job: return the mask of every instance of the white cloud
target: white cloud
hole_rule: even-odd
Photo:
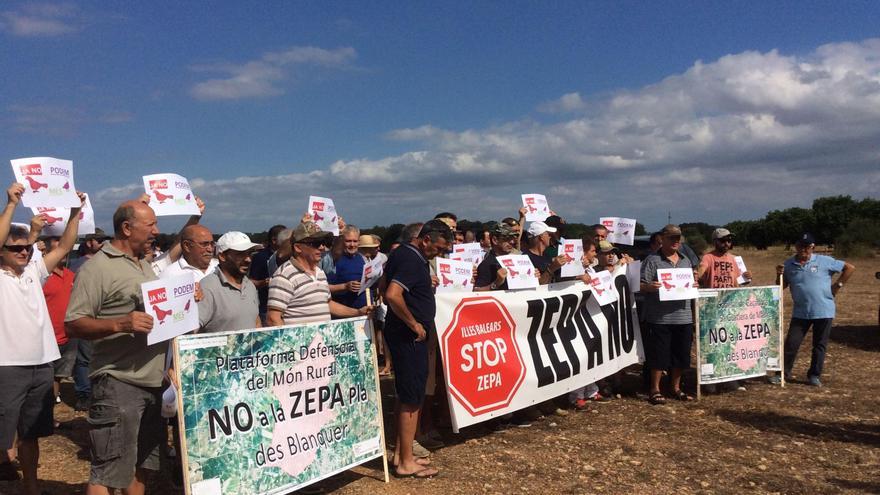
[[[219,207],[213,214],[229,227],[256,230],[301,210],[309,193],[334,197],[342,214],[359,223],[386,223],[424,218],[442,210],[451,210],[467,218],[490,219],[515,213],[520,192],[549,192],[552,207],[570,219],[591,222],[604,213],[638,218],[651,226],[661,226],[669,209],[676,221],[699,220],[718,222],[760,216],[770,209],[809,205],[815,197],[834,194],[875,195],[880,188],[880,151],[880,38],[861,42],[828,44],[802,55],[748,52],[725,56],[714,62],[697,62],[686,71],[641,88],[590,99],[590,110],[549,123],[524,120],[481,129],[452,130],[429,125],[389,131],[386,138],[412,143],[412,150],[393,156],[340,160],[312,173],[275,177],[250,177],[205,183],[204,194]],[[562,96],[560,109],[574,111],[586,99]]]
[[[193,97],[202,100],[230,100],[276,96],[284,93],[285,88],[280,84],[295,74],[295,67],[304,65],[338,69],[348,67],[356,57],[356,51],[350,47],[344,47],[331,50],[316,47],[300,46],[281,51],[264,53],[260,58],[239,64],[228,63],[194,66],[192,71],[219,73],[223,76],[199,82],[193,85],[190,92]]]
[[[538,107],[539,111],[550,113],[565,113],[583,110],[587,107],[587,103],[582,98],[578,92],[574,92],[572,93],[568,93],[556,100],[544,103]]]
[[[21,5],[20,9],[0,12],[0,27],[14,36],[27,37],[53,37],[73,33],[80,30],[82,20],[76,7],[70,4],[38,4]]]
[[[20,133],[68,137],[74,137],[83,126],[96,124],[115,125],[131,122],[134,118],[134,114],[130,112],[121,110],[108,110],[97,115],[98,110],[88,110],[81,106],[62,104],[43,103],[45,104],[13,104],[7,107],[8,112],[4,120],[8,122],[11,128]]]

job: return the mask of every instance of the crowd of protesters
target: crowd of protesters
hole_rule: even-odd
[[[393,375],[396,398],[392,466],[397,477],[429,478],[440,473],[430,460],[431,449],[444,446],[437,425],[442,423],[445,390],[434,323],[436,275],[431,259],[448,254],[455,243],[479,242],[486,254],[473,273],[474,291],[507,290],[507,272],[497,257],[523,253],[531,260],[541,285],[564,281],[560,269],[567,259],[558,252],[566,222],[555,213],[544,221],[525,222],[525,209],[483,232],[461,232],[455,215],[446,211],[427,221],[407,225],[388,253],[379,252],[381,240],[339,220],[340,236],[324,231],[306,214],[295,226],[275,225],[269,229],[265,246],[234,230],[217,237],[193,215],[182,228],[174,244],[157,253],[158,221],[146,195],[119,205],[113,216],[113,236],[108,236],[100,229],[80,240],[79,256],[67,264],[68,254],[76,244],[80,208],[73,208],[62,236],[41,238],[42,216],[34,216],[29,229],[11,222],[25,188],[16,182],[7,189],[7,203],[0,216],[2,310],[0,320],[0,480],[22,479],[23,494],[38,495],[39,438],[54,434],[53,405],[59,401],[59,382],[72,377],[77,398],[75,409],[88,412],[91,464],[87,493],[93,495],[124,489],[129,494],[145,493],[147,470],[158,470],[160,457],[168,452],[167,422],[160,414],[163,389],[170,380],[167,345],[146,343],[154,323],[141,298],[141,283],[191,272],[198,282],[199,333],[327,321],[331,319],[370,315],[377,321],[379,353],[384,359],[380,375]],[[713,231],[713,250],[700,257],[682,242],[682,231],[673,224],[650,236],[650,252],[642,259],[639,304],[645,354],[645,398],[652,404],[664,404],[668,398],[685,401],[694,399],[682,386],[683,371],[690,369],[694,324],[691,300],[665,301],[659,298],[658,268],[690,268],[701,288],[731,288],[752,276],[741,272],[730,251],[735,237],[724,228]],[[813,352],[807,383],[818,387],[834,312],[834,297],[855,271],[851,264],[813,253],[814,239],[805,233],[796,244],[797,254],[776,269],[794,299],[794,310],[785,344],[785,377],[791,379],[791,368],[806,331],[813,328]],[[564,414],[621,396],[619,374],[570,392],[565,396],[497,420],[497,424],[526,426],[546,414]],[[598,273],[633,261],[607,240],[608,229],[596,224],[582,238],[585,275],[577,278],[586,283]],[[360,283],[364,264],[376,258],[384,264],[384,275],[378,286],[362,293]],[[663,377],[668,375],[668,391],[662,391]]]

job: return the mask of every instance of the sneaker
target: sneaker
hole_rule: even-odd
[[[569,415],[569,411],[560,407],[556,407],[554,411],[553,410],[553,414],[557,416],[564,417]]]
[[[810,386],[817,387],[822,387],[822,384],[818,376],[812,376],[808,377],[808,382]]]
[[[603,396],[601,393],[597,392],[587,399],[589,402],[600,403],[605,403],[609,402],[609,399]]]
[[[782,383],[782,379],[780,375],[773,375],[768,378],[769,383],[778,385]],[[793,375],[787,374],[785,376],[785,381],[788,382],[793,382],[794,378]]]
[[[0,481],[16,481],[20,479],[20,477],[13,463],[9,462],[0,463]]]
[[[415,439],[412,447],[413,455],[418,458],[425,458],[430,456],[431,452],[423,446]]]
[[[583,411],[587,409],[588,407],[588,401],[585,399],[577,399],[572,405],[575,409],[579,411]]]

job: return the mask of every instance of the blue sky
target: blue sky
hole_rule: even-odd
[[[653,228],[664,224],[668,209],[675,220],[720,222],[761,216],[770,209],[809,205],[813,198],[830,194],[875,195],[880,185],[880,40],[880,4],[869,2],[400,2],[127,2],[19,3],[0,3],[0,63],[6,76],[0,79],[0,147],[6,159],[43,155],[75,160],[77,187],[93,194],[99,225],[107,226],[116,203],[135,194],[143,174],[172,171],[188,177],[209,206],[204,223],[216,230],[261,231],[274,222],[295,223],[310,193],[333,197],[346,220],[363,226],[420,220],[449,209],[466,218],[488,220],[514,214],[520,192],[542,192],[566,219],[591,223],[603,215],[633,216]],[[170,217],[159,222],[164,231],[175,230],[182,220]],[[10,183],[13,175],[7,165],[0,178]]]

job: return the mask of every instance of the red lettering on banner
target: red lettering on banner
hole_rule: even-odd
[[[322,202],[313,202],[312,206],[312,210],[317,211],[324,211],[324,203]]]
[[[667,273],[662,273],[661,276],[661,281],[671,281],[672,279],[672,273]]]
[[[440,264],[439,266],[441,274],[442,273],[451,273],[450,266],[451,265],[445,264]]]
[[[165,189],[167,189],[167,180],[165,179],[160,179],[158,180],[150,180],[149,182],[149,186],[150,190]]]
[[[26,176],[37,175],[42,175],[42,170],[40,164],[30,164],[28,165],[24,165],[20,167],[20,172],[21,170],[22,175]]]
[[[614,221],[612,220],[603,220],[602,223],[606,228],[610,228],[609,229],[614,227]]]
[[[161,303],[167,301],[167,293],[165,288],[159,288],[148,291],[148,297],[150,305]]]
[[[493,297],[464,298],[453,311],[452,321],[443,335],[443,355],[447,361],[446,372],[447,383],[451,394],[470,414],[476,416],[509,406],[525,378],[526,368],[515,339],[516,324],[505,307]]]

